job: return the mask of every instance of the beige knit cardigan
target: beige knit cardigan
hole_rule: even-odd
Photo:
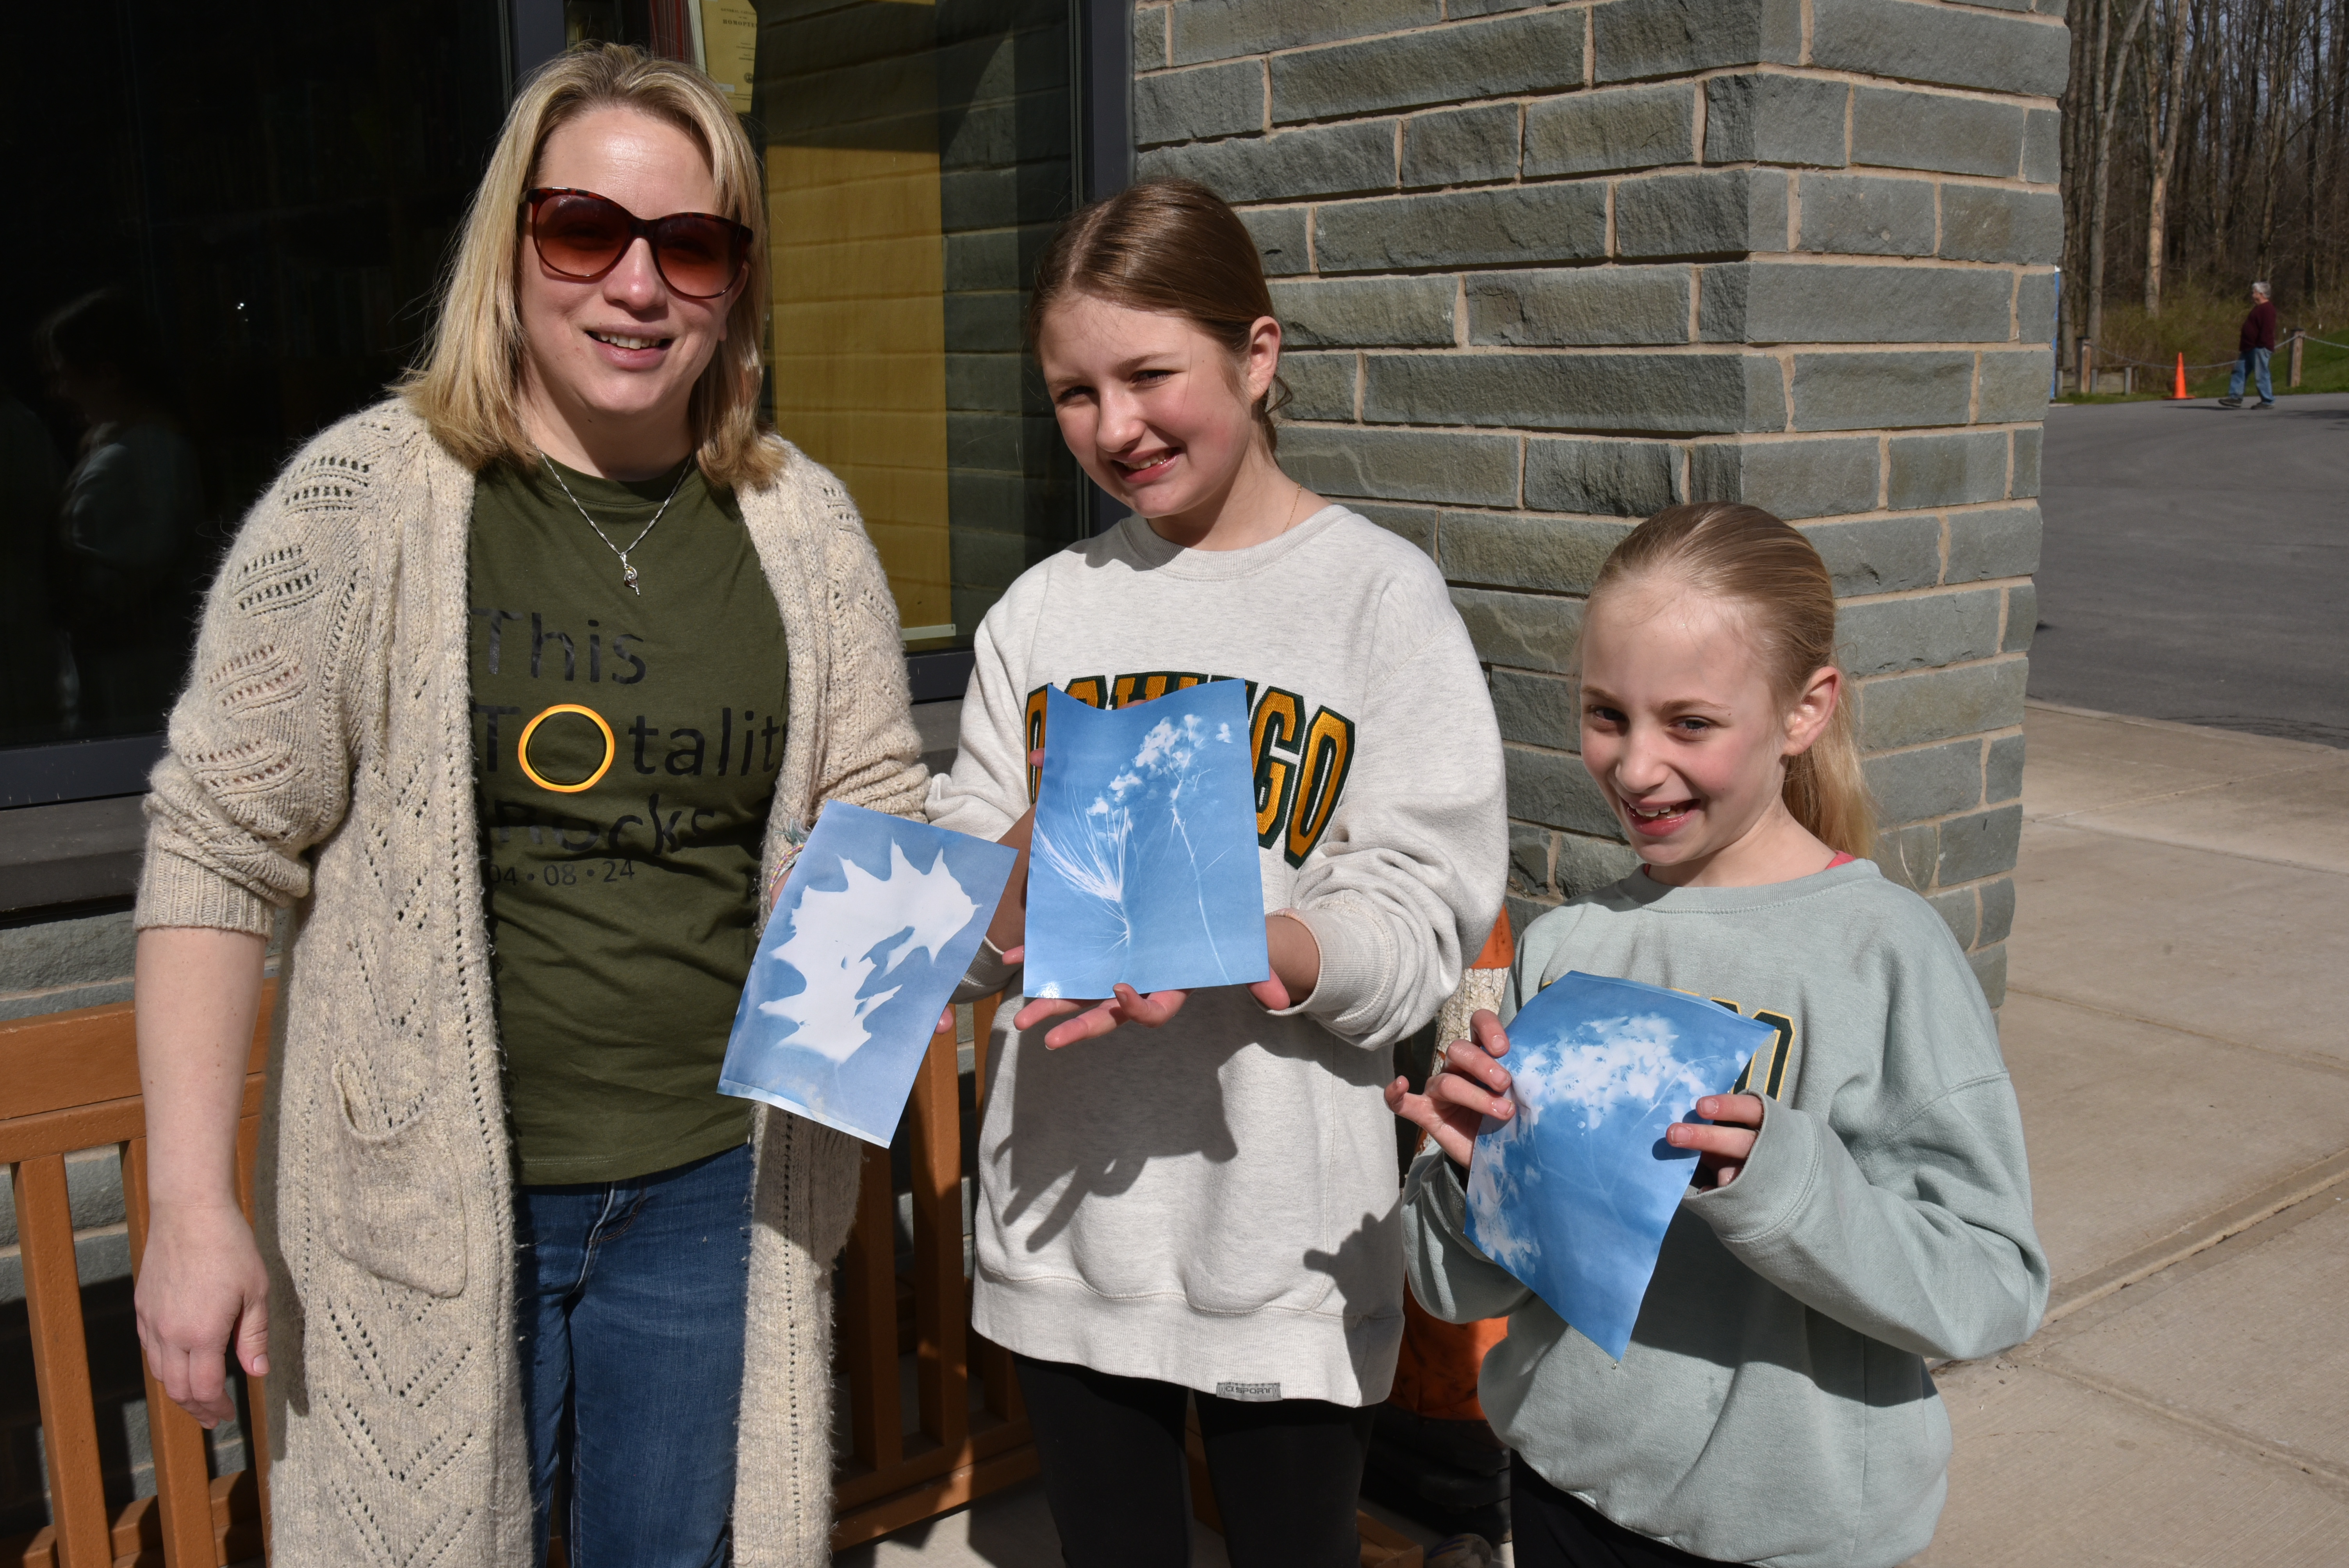
[[[466,559],[473,478],[396,401],[344,420],[308,444],[250,515],[211,592],[191,669],[149,799],[150,835],[136,923],[264,932],[290,906],[260,1159],[259,1241],[272,1277],[268,1408],[274,1560],[291,1564],[504,1568],[531,1560],[532,1503],[520,1400],[511,1171],[483,910],[471,770]],[[776,483],[740,502],[782,616],[792,668],[788,740],[763,851],[771,874],[788,823],[832,799],[916,816],[925,794],[892,595],[852,502],[833,475],[794,450]],[[853,1220],[860,1161],[852,1139],[786,1113],[759,1112],[748,1348],[740,1415],[733,1561],[749,1568],[826,1563],[832,1503],[831,1266]]]

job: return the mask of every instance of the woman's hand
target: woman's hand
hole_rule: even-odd
[[[1764,1102],[1754,1095],[1721,1095],[1698,1099],[1693,1111],[1715,1125],[1679,1122],[1667,1129],[1666,1140],[1674,1148],[1697,1150],[1701,1158],[1698,1186],[1726,1187],[1739,1173],[1750,1156],[1764,1115]]]
[[[226,1357],[231,1349],[246,1374],[266,1376],[268,1279],[250,1227],[233,1203],[223,1205],[156,1206],[135,1289],[136,1327],[150,1367],[167,1395],[208,1429],[238,1413],[226,1383]]]
[[[1154,1028],[1168,1022],[1184,1007],[1188,990],[1164,990],[1144,995],[1121,983],[1111,999],[1092,1003],[1070,999],[1032,999],[1014,1018],[1014,1026],[1023,1030],[1051,1018],[1076,1015],[1045,1035],[1046,1048],[1055,1049],[1105,1035],[1129,1021]],[[1319,943],[1302,921],[1284,913],[1266,917],[1267,944],[1272,975],[1246,987],[1267,1010],[1282,1011],[1293,1005],[1292,998],[1309,996],[1319,977]],[[1014,962],[1025,954],[1023,948],[1005,953]]]
[[[1431,1078],[1424,1094],[1411,1094],[1407,1078],[1399,1076],[1385,1089],[1386,1101],[1392,1112],[1425,1131],[1455,1164],[1467,1168],[1475,1138],[1485,1118],[1506,1121],[1513,1116],[1512,1077],[1496,1060],[1506,1054],[1510,1042],[1495,1013],[1479,1009],[1471,1017],[1473,1040],[1452,1041],[1441,1053],[1443,1070]]]

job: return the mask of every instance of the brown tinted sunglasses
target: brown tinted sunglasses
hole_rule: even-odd
[[[599,281],[619,263],[637,237],[647,239],[657,271],[670,290],[687,298],[709,299],[725,294],[742,274],[754,236],[748,227],[715,213],[680,212],[646,221],[600,193],[568,188],[536,188],[524,194],[533,243],[547,268],[573,281]]]

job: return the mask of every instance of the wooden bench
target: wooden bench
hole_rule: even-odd
[[[112,1511],[107,1507],[66,1170],[67,1155],[110,1145],[119,1149],[132,1269],[140,1267],[147,1232],[146,1146],[132,1007],[125,1003],[0,1024],[0,1163],[10,1166],[47,1468],[52,1522],[30,1536],[0,1542],[0,1568],[219,1568],[264,1554],[267,1541],[268,1451],[263,1379],[248,1379],[250,1469],[212,1478],[202,1428],[145,1376],[156,1492]],[[851,1442],[839,1465],[834,1550],[860,1543],[952,1510],[1036,1474],[1039,1465],[1008,1352],[970,1334],[965,1264],[963,1117],[957,1038],[951,1030],[933,1038],[908,1105],[912,1263],[901,1274],[896,1243],[897,1195],[890,1150],[865,1147],[857,1218],[843,1257],[837,1358],[845,1384]],[[249,1063],[236,1150],[239,1192],[249,1216],[274,986],[265,995]],[[1418,1568],[1419,1550],[1363,1518],[1364,1568]],[[983,1096],[994,998],[974,1007],[974,1097]],[[905,1419],[905,1363],[911,1359],[913,1420]]]

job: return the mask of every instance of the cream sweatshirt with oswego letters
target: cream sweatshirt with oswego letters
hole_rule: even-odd
[[[1242,986],[1197,991],[1174,1021],[1047,1052],[1043,1028],[1017,1032],[1018,975],[983,963],[971,988],[1011,983],[995,1026],[980,1148],[974,1329],[1019,1353],[1253,1400],[1307,1398],[1358,1407],[1386,1397],[1402,1331],[1402,1264],[1392,1119],[1382,1100],[1393,1042],[1433,1017],[1488,934],[1505,887],[1506,823],[1499,736],[1475,654],[1433,563],[1406,542],[1342,507],[1329,506],[1275,540],[1243,551],[1202,552],[1169,545],[1137,518],[1060,552],[1016,581],[981,625],[955,769],[932,783],[932,821],[992,840],[1014,823],[1031,798],[1026,755],[1040,736],[1048,686],[1099,706],[1123,706],[1209,678],[1247,683],[1264,911],[1295,910],[1319,941],[1322,967],[1313,995],[1270,1015]]]

